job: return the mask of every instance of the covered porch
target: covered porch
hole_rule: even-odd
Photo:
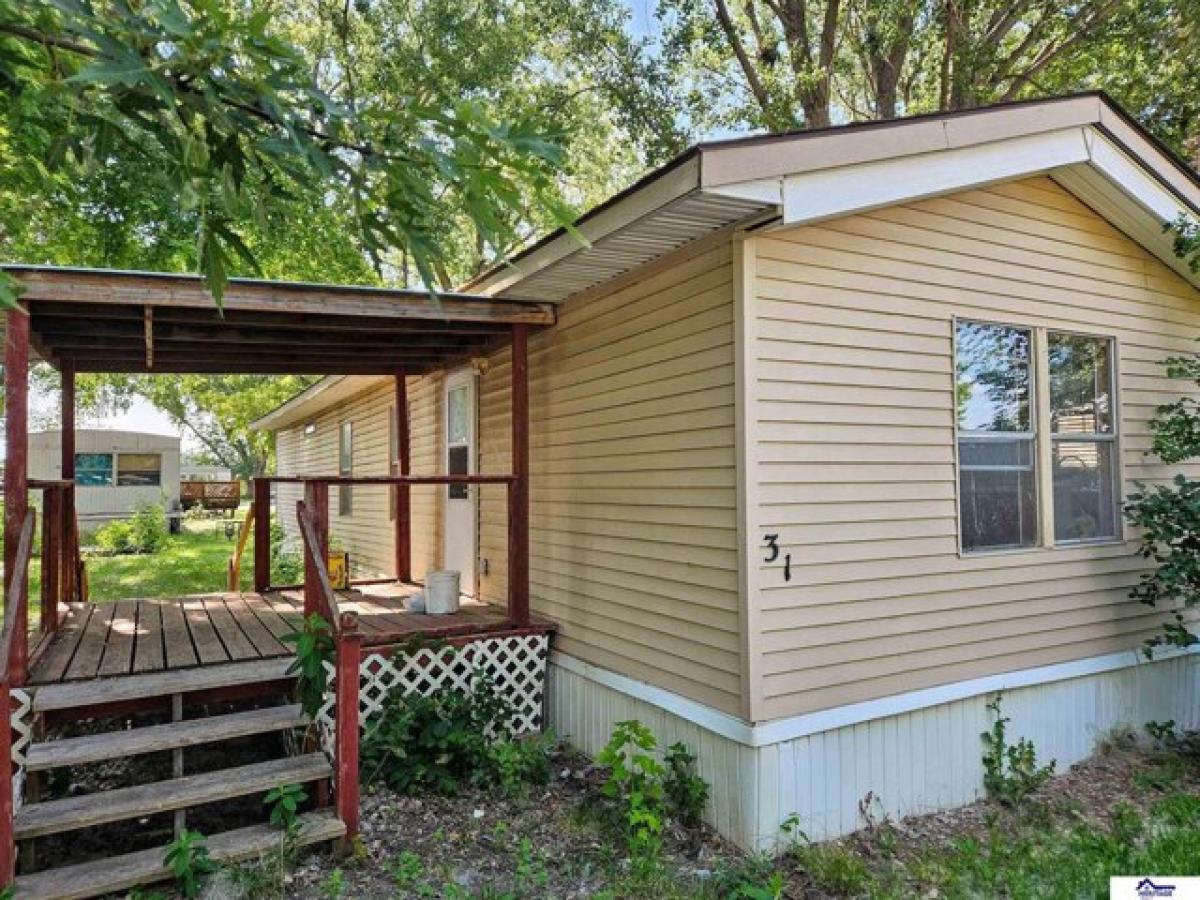
[[[532,618],[529,607],[528,334],[555,321],[551,305],[479,296],[243,280],[231,281],[219,310],[198,277],[60,268],[6,267],[22,284],[21,309],[7,313],[5,337],[4,630],[0,638],[0,705],[11,727],[0,728],[0,885],[12,883],[17,873],[16,843],[29,828],[22,818],[45,803],[21,809],[30,741],[50,722],[107,709],[97,697],[121,697],[121,710],[168,704],[182,721],[184,703],[202,688],[252,690],[250,665],[279,681],[293,650],[283,639],[315,613],[329,624],[335,648],[333,685],[322,713],[325,755],[332,766],[331,788],[321,793],[345,838],[357,832],[359,734],[368,691],[390,689],[379,672],[396,672],[386,660],[422,644],[471,651],[509,641],[517,661],[493,660],[493,671],[518,673],[531,653],[516,641],[548,638],[552,625]],[[75,376],[95,371],[164,375],[183,373],[387,375],[395,380],[397,452],[387,476],[359,477],[319,474],[287,479],[254,478],[250,511],[229,565],[230,591],[159,598],[123,597],[112,603],[90,604],[75,512]],[[453,615],[433,616],[408,611],[403,599],[421,588],[412,575],[409,493],[414,485],[502,485],[508,500],[508,596],[505,604],[466,603]],[[460,365],[504,345],[512,346],[511,472],[491,475],[411,475],[405,378]],[[394,494],[394,574],[334,591],[328,567],[330,487],[378,485]],[[40,358],[62,375],[62,478],[48,483],[30,480],[27,472],[29,364]],[[305,559],[302,584],[271,584],[271,481],[298,483],[304,500],[276,513],[298,524]],[[42,533],[40,618],[31,628],[28,578],[36,528]],[[180,743],[178,775],[161,792],[182,816],[188,796]],[[237,590],[242,565],[253,567],[253,591]],[[241,559],[250,533],[255,536],[253,557]],[[40,490],[41,521],[29,499]],[[540,721],[540,713],[524,711],[529,722]],[[450,672],[438,654],[429,658]],[[70,827],[65,810],[58,827]]]

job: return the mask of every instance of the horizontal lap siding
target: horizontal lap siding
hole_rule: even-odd
[[[316,425],[315,433],[305,436],[305,422],[280,431],[277,437],[277,472],[282,475],[335,475],[338,469],[338,436],[341,422],[352,422],[353,475],[388,475],[389,418],[394,407],[395,390],[392,378],[383,378],[363,391],[322,411],[307,421]],[[356,575],[394,575],[394,524],[390,517],[388,488],[377,486],[353,487],[352,515],[338,515],[338,487],[330,489],[330,529],[333,539],[349,550]],[[408,379],[413,474],[441,474],[440,459],[441,375]],[[439,565],[441,548],[439,493],[433,485],[412,487],[413,559],[414,577],[419,578]],[[298,546],[294,509],[303,492],[299,485],[283,484],[277,487],[278,502],[291,546]]]
[[[760,676],[755,693],[756,718],[781,717],[989,674],[1101,654],[1135,645],[1155,630],[1157,618],[1127,596],[1142,569],[1132,544],[962,558],[957,554],[952,316],[969,317],[1111,335],[1120,342],[1121,450],[1128,492],[1134,479],[1159,480],[1172,473],[1146,457],[1149,419],[1157,405],[1179,395],[1184,385],[1164,378],[1156,362],[1168,354],[1192,351],[1200,328],[1200,294],[1047,177],[1037,178],[765,235],[754,239],[753,412],[750,417],[757,475],[751,539],[777,531],[782,551],[792,555],[792,580],[785,583],[780,563],[759,566],[755,642]]]
[[[561,306],[557,326],[532,335],[529,346],[531,495],[531,591],[533,610],[558,622],[557,650],[732,712],[739,710],[741,692],[736,549],[731,260],[727,240],[684,256],[617,290],[581,296]],[[510,355],[507,348],[489,359],[480,387],[480,471],[499,474],[510,469]],[[484,597],[501,603],[506,598],[507,523],[503,488],[482,489],[480,553],[489,571],[480,578]]]

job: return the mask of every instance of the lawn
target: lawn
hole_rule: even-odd
[[[90,599],[95,602],[147,597],[159,597],[225,591],[228,561],[236,546],[236,540],[225,537],[225,524],[231,520],[185,520],[182,533],[169,536],[166,546],[160,552],[148,554],[99,555],[85,550]],[[30,623],[36,623],[40,584],[40,559],[36,558],[30,564]],[[253,535],[251,535],[243,555],[241,585],[244,590],[251,590],[253,578]]]
[[[226,538],[225,525],[231,520],[189,520],[184,523],[182,534],[170,536],[165,549],[153,554],[131,554],[108,556],[88,555],[86,559],[90,597],[94,602],[130,598],[174,596],[226,590],[228,561],[236,546],[236,538]],[[243,555],[241,584],[244,590],[252,589],[253,539],[251,535]]]

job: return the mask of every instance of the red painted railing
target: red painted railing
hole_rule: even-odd
[[[312,514],[318,509],[326,510],[325,506],[313,506],[304,500],[297,503],[297,518],[304,545],[305,567],[305,617],[316,612],[330,624],[335,647],[335,722],[334,726],[335,808],[346,829],[346,840],[352,840],[359,830],[359,739],[360,735],[359,700],[361,645],[357,616],[352,612],[340,612],[327,567],[328,538],[326,517]]]
[[[30,509],[26,514],[20,532],[8,589],[5,598],[5,611],[3,627],[0,631],[0,710],[4,716],[0,727],[0,886],[12,885],[15,875],[16,851],[13,827],[14,805],[11,716],[12,712],[11,688],[23,686],[27,677],[28,649],[27,609],[28,601],[28,567],[32,553],[35,513]]]

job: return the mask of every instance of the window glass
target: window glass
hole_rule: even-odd
[[[113,473],[113,458],[111,453],[78,453],[75,457],[75,482],[81,486],[108,486],[114,484]]]
[[[956,410],[959,428],[959,491],[961,540],[964,551],[1034,547],[1038,539],[1038,504],[1032,410],[1031,335],[1029,329],[960,321],[956,327]]]
[[[1030,360],[1031,339],[1029,330],[1000,325],[964,322],[959,321],[956,330],[957,415],[959,429],[963,431],[984,431],[1031,432],[1030,400],[1031,393]]]
[[[131,453],[120,453],[117,458],[117,484],[124,486],[157,486],[161,484],[161,454]]]
[[[353,462],[353,433],[352,422],[343,422],[339,430],[339,476],[352,476]],[[352,514],[352,493],[353,489],[351,485],[339,485],[338,491],[339,515],[347,516]]]
[[[1052,460],[1055,539],[1061,542],[1111,540],[1118,535],[1119,522],[1113,389],[1112,344],[1107,339],[1050,332],[1047,337],[1050,388],[1049,396],[1052,437]]]
[[[1109,433],[1113,431],[1111,400],[1112,378],[1110,341],[1083,336],[1049,333],[1048,340],[1051,422],[1053,433]]]
[[[468,390],[466,386],[452,388],[447,394],[447,443],[451,445],[468,443],[470,439],[470,409],[468,401]]]

